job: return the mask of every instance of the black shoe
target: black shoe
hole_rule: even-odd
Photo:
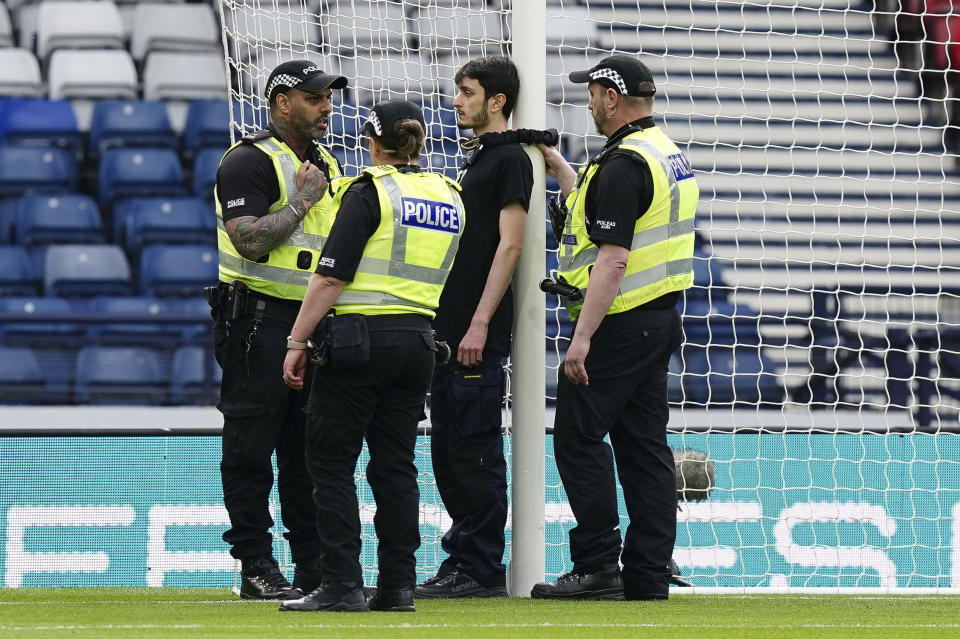
[[[322,611],[345,612],[369,612],[369,608],[363,593],[362,584],[355,582],[326,582],[307,595],[297,599],[286,600],[281,604],[280,611]]]
[[[277,562],[271,555],[261,555],[253,557],[242,559],[240,597],[244,599],[267,600],[282,600],[301,597],[302,592],[292,587],[280,570]]]
[[[293,588],[300,590],[303,593],[309,593],[318,588],[322,583],[322,576],[319,557],[311,557],[300,562],[296,562],[295,567],[293,583]]]
[[[675,561],[671,558],[670,565],[671,577],[670,575],[669,584],[681,587],[693,587],[693,584],[682,577]]]
[[[368,603],[370,610],[375,611],[398,612],[415,612],[414,601],[414,589],[386,590],[378,589],[374,595],[369,599]]]
[[[442,578],[430,583],[431,579],[415,588],[415,597],[426,599],[453,598],[483,598],[506,597],[508,592],[504,586],[487,587],[479,583],[469,575],[461,571],[452,571]]]
[[[587,600],[624,600],[623,580],[618,568],[602,572],[586,573],[570,572],[560,576],[555,582],[542,582],[535,585],[531,592],[531,598],[554,599]]]
[[[377,593],[377,587],[364,585],[362,589],[365,599],[369,602]]]

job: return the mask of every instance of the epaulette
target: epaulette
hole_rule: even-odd
[[[268,129],[262,129],[249,133],[241,138],[241,142],[249,144],[252,144],[264,139],[269,138],[273,136],[272,132]]]

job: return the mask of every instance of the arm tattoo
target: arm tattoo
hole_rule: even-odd
[[[232,242],[240,255],[247,259],[257,260],[285,242],[300,223],[302,216],[291,204],[279,210],[258,218],[253,216],[243,216],[229,220],[225,223],[225,227]]]

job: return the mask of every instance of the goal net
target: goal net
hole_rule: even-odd
[[[684,578],[703,588],[960,588],[959,526],[960,460],[960,296],[960,181],[957,176],[960,13],[947,2],[821,0],[685,1],[645,0],[547,0],[544,8],[546,67],[531,70],[520,56],[517,65],[547,77],[542,124],[561,130],[563,154],[579,165],[603,145],[586,109],[586,89],[565,79],[569,71],[587,69],[610,52],[638,53],[657,78],[656,119],[689,157],[702,191],[696,224],[695,285],[683,300],[685,343],[670,364],[671,447],[704,451],[716,468],[716,484],[708,501],[681,503],[675,559]],[[512,54],[520,42],[543,30],[516,24],[509,0],[312,0],[304,2],[221,0],[235,134],[261,127],[267,121],[262,87],[277,62],[306,57],[351,79],[331,125],[328,142],[351,174],[369,162],[357,137],[367,107],[381,99],[405,97],[423,103],[429,139],[425,162],[453,176],[459,163],[452,77],[461,64],[478,54]],[[431,577],[443,555],[438,541],[448,522],[433,483],[426,435],[419,444],[423,546],[418,557],[418,577]],[[552,460],[548,459],[545,494],[546,578],[570,570],[566,533],[574,523]],[[551,425],[557,374],[572,329],[557,297],[545,298],[547,427]],[[375,575],[375,540],[368,516],[364,518],[366,577]],[[374,503],[363,480],[363,460],[357,470],[362,510],[369,515]],[[556,250],[547,233],[547,268],[556,268]],[[526,460],[514,457],[510,468],[520,470]]]

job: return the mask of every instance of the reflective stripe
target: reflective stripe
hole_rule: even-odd
[[[451,241],[446,254],[439,268],[441,270],[448,274],[451,269],[458,250],[460,234]],[[465,213],[459,193],[453,186],[448,184],[448,188],[451,196],[451,202],[453,202],[457,211],[458,216],[461,221],[461,231],[466,222]],[[442,284],[445,282],[438,282]]]
[[[622,144],[619,148],[636,149],[641,149],[645,150],[653,156],[661,166],[667,179],[670,191],[670,222],[675,224],[679,219],[679,207],[680,201],[679,190],[679,186],[675,178],[672,168],[656,147],[644,141],[630,140],[629,143]]]
[[[335,306],[364,305],[400,305],[427,310],[431,312],[435,310],[433,307],[425,305],[409,300],[380,292],[357,291],[345,289],[341,292],[336,301]]]
[[[293,270],[250,261],[243,258],[232,255],[221,250],[219,254],[220,266],[239,274],[250,277],[283,284],[302,286],[307,286],[312,275],[312,271]]]
[[[672,276],[688,274],[693,271],[693,261],[691,257],[659,264],[644,270],[624,276],[620,285],[620,290],[636,290],[654,284]],[[583,288],[584,299],[588,288]],[[583,306],[581,301],[576,307]]]
[[[324,244],[327,238],[325,236],[303,232],[301,223],[300,227],[292,233],[290,237],[285,241],[283,245],[312,250],[322,250]],[[221,217],[217,217],[217,227],[229,235],[229,233],[226,229]]]
[[[440,267],[434,268],[410,264],[405,261],[406,255],[407,227],[402,224],[402,210],[400,186],[392,175],[383,175],[378,178],[383,185],[391,204],[394,219],[393,238],[390,260],[368,257],[361,258],[356,272],[361,273],[388,276],[434,285],[444,285],[457,251],[458,239],[451,241]],[[463,220],[463,209],[457,203],[456,207],[461,220]],[[449,187],[456,203],[460,201],[453,188]]]
[[[673,239],[694,232],[694,219],[690,218],[644,230],[634,234],[630,250],[634,251],[669,239]],[[573,270],[594,263],[598,257],[599,247],[591,246],[578,253],[568,264],[564,266],[564,270]]]

